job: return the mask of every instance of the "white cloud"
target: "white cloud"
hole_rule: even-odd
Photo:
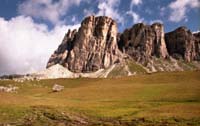
[[[102,16],[100,15],[112,17],[114,19],[118,22],[123,24],[124,20],[122,16],[120,14],[117,7],[119,6],[120,2],[120,0],[102,0],[104,1],[99,1],[98,7],[99,11],[95,14],[98,16]]]
[[[133,6],[137,6],[141,4],[142,4],[142,0],[131,0],[129,11],[126,12],[127,15],[131,16],[133,23],[140,23],[144,21],[144,18],[141,18],[139,14],[133,11]],[[145,11],[147,11],[146,9]]]
[[[194,31],[192,32],[193,34],[198,33],[200,32],[200,30],[196,30],[198,31]]]
[[[153,11],[149,8],[147,8],[143,11],[146,11],[144,12],[150,15],[154,14],[153,13]]]
[[[131,6],[136,5],[142,4],[142,0],[131,0]]]
[[[41,19],[47,20],[53,23],[54,24],[61,24],[62,22],[61,17],[66,14],[70,7],[74,5],[78,6],[81,2],[82,1],[87,1],[85,0],[60,0],[56,1],[50,0],[26,0],[26,1],[19,5],[18,10],[20,14],[30,16]]]
[[[165,14],[166,8],[167,7],[161,7],[160,10],[160,16],[163,16],[161,17],[165,16],[166,12]]]
[[[159,23],[163,24],[163,21],[159,19],[155,20],[151,20],[150,23],[151,24],[155,23]]]
[[[5,19],[0,17],[0,52],[0,74],[27,73],[39,70],[44,69],[48,60],[48,59],[61,42],[65,34],[69,28],[75,29],[74,28],[79,28],[79,25],[69,26],[61,25],[63,26],[55,26],[55,28],[51,30],[48,30],[47,26],[44,24],[38,24],[33,21],[30,17],[19,16],[6,21]]]
[[[173,22],[179,22],[185,19],[187,20],[187,18],[186,14],[187,10],[191,9],[192,8],[199,8],[200,6],[200,1],[198,0],[177,0],[169,4],[169,7],[171,10],[172,11],[169,17],[169,20]]]
[[[84,9],[83,12],[85,17],[92,15],[95,15],[94,10],[90,9]]]
[[[72,24],[76,24],[80,23],[77,16],[76,15],[72,15],[71,19],[72,23]]]
[[[132,17],[133,23],[140,23],[144,21],[145,20],[138,15],[138,14],[133,11],[129,11],[127,12],[126,13],[126,14]]]

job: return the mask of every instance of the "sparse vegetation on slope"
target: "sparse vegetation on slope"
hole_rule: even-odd
[[[127,76],[128,75],[128,71],[124,68],[126,67],[121,65],[116,65],[113,69],[108,75],[107,77],[110,78],[114,78],[118,77]]]
[[[60,79],[35,81],[15,82],[11,80],[0,80],[0,86],[5,86],[10,84],[19,87],[16,93],[12,93],[0,92],[0,125],[8,124],[13,125],[30,125],[34,126],[57,125],[123,125],[139,125],[143,126],[152,125],[154,126],[168,124],[168,125],[191,126],[196,126],[200,125],[200,71],[190,71],[186,72],[170,72],[141,75],[111,79],[91,79],[87,78],[71,79]],[[65,87],[64,91],[53,93],[52,91],[52,87],[55,83]]]
[[[138,64],[133,61],[128,61],[128,63],[127,63],[130,71],[131,73],[142,74],[146,73],[146,70],[141,66],[143,65]]]

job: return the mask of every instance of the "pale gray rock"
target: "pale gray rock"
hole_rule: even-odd
[[[63,90],[64,90],[64,86],[56,84],[54,84],[52,88],[52,91],[55,92],[59,92]]]
[[[4,92],[11,93],[18,92],[16,91],[20,88],[15,86],[9,85],[8,87],[4,86],[0,86],[0,92]]]

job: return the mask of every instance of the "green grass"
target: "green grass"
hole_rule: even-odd
[[[188,125],[190,124],[198,126],[200,123],[200,71],[189,71],[187,72],[172,72],[158,73],[119,78],[95,79],[84,78],[74,79],[59,79],[35,81],[26,81],[22,83],[15,82],[11,80],[7,81],[1,79],[0,84],[5,86],[11,84],[19,87],[18,93],[8,93],[0,92],[0,123],[10,123],[17,122],[25,125],[28,119],[35,120],[34,125],[41,125],[45,124],[54,125],[58,122],[68,122],[70,116],[77,118],[79,117],[88,120],[96,120],[96,122],[102,119],[125,120],[130,123],[134,123],[130,120],[144,118],[150,126],[150,122],[159,123],[163,120],[172,123],[176,120],[181,120],[176,125]],[[66,88],[62,92],[52,93],[51,89],[54,83],[62,85]],[[141,125],[145,125],[139,119]],[[116,123],[114,122],[108,122],[109,123]]]
[[[116,65],[112,71],[108,74],[108,78],[110,78],[123,77],[128,75],[128,71],[132,74],[137,74],[135,73],[139,74],[143,74],[146,73],[146,70],[140,65],[131,60],[132,61],[128,60],[126,62],[127,68],[126,70],[125,65],[121,66],[123,65]]]
[[[196,69],[196,65],[195,67],[194,63],[190,62],[188,62],[180,60],[179,62],[178,60],[178,65],[180,66],[185,70],[195,70]]]
[[[128,74],[128,72],[126,71],[124,66],[118,65],[116,66],[115,66],[113,70],[108,74],[108,78],[114,78],[123,76],[127,76]]]
[[[142,74],[146,73],[146,71],[141,65],[137,64],[133,61],[128,61],[128,63],[127,63],[130,70],[130,72],[134,73],[135,71],[137,74],[141,74],[142,72]]]

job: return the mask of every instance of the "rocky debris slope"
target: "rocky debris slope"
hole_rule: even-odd
[[[107,68],[112,65],[121,61],[122,61],[122,53],[118,50],[117,41],[117,32],[118,34],[117,26],[116,22],[110,18],[106,17],[97,17],[91,16],[86,18],[85,18],[83,22],[82,21],[81,26],[78,31],[74,30],[75,31],[68,31],[62,43],[59,47],[51,57],[47,65],[47,68],[58,63],[69,69],[70,71],[75,72],[89,72],[96,71],[102,68]]]
[[[78,78],[82,77],[93,78],[107,78],[114,68],[118,66],[119,65],[113,64],[115,65],[112,65],[106,69],[99,69],[98,71],[87,73],[75,73],[70,71],[66,68],[59,64],[55,64],[57,65],[54,65],[42,71],[37,72],[30,75],[29,78],[33,78],[38,80],[43,79],[47,79],[64,78]]]
[[[164,35],[164,28],[162,24],[156,23],[150,26],[142,23],[141,23],[134,25],[132,28],[128,29],[126,29],[121,35],[119,43],[118,41],[119,46],[122,51],[130,56],[137,61],[143,63],[147,61],[153,56],[164,58],[168,57],[168,54],[165,42]]]
[[[74,74],[74,73],[70,71],[66,68],[61,65],[57,64],[55,65],[54,65],[50,67],[49,68],[42,71],[36,72],[38,73],[33,73],[31,76],[35,78],[43,79],[47,79],[60,78],[74,78],[78,77],[78,76]]]
[[[189,62],[194,60],[198,59],[199,56],[197,55],[199,51],[198,45],[194,45],[196,44],[194,43],[198,44],[197,43],[195,40],[196,37],[192,34],[192,32],[185,27],[180,27],[175,30],[171,32],[165,34],[165,38],[168,51],[171,56],[177,59],[182,58],[187,61]]]
[[[4,86],[0,86],[0,92],[14,93],[16,93],[19,88],[15,86],[9,85],[8,87]]]

